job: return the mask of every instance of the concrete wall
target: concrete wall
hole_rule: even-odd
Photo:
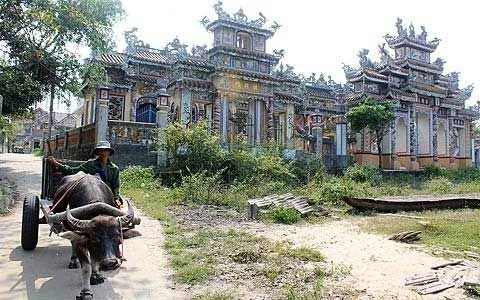
[[[121,170],[130,165],[145,166],[151,166],[155,167],[157,164],[157,153],[153,146],[150,146],[138,144],[117,144],[111,146],[116,150],[112,160]],[[63,159],[84,161],[94,157],[93,154],[94,145],[83,145],[79,147],[69,147],[66,149],[60,149],[53,151],[56,158]]]

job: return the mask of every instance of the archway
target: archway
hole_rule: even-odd
[[[157,122],[156,121],[156,99],[154,98],[141,98],[137,101],[136,110],[136,122],[153,123]]]

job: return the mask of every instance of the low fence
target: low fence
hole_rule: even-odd
[[[157,156],[155,148],[156,125],[149,123],[143,123],[109,120],[106,139],[110,142],[112,146],[116,151],[114,158],[112,159],[120,168],[124,168],[129,165],[134,165],[151,166],[157,164]],[[96,129],[95,124],[90,124],[85,126],[73,129],[62,134],[58,134],[50,139],[50,146],[54,156],[61,159],[85,161],[93,157],[93,149],[95,148],[96,136]]]
[[[156,136],[155,129],[157,128],[156,124],[149,123],[108,120],[108,128],[107,139],[113,144],[137,144],[148,145],[153,144]]]

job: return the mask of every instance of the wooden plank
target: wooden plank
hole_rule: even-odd
[[[446,267],[447,266],[453,266],[458,265],[463,263],[465,261],[462,259],[458,259],[460,260],[456,260],[445,263],[431,267],[431,269],[435,270]]]
[[[438,275],[435,273],[426,273],[428,274],[416,275],[412,276],[405,279],[405,285],[424,285],[430,283],[439,281]]]
[[[417,289],[417,292],[422,295],[436,293],[443,291],[450,288],[454,286],[454,284],[450,282],[445,282],[440,281],[436,282],[433,282]]]
[[[464,287],[470,288],[475,287],[480,287],[480,269],[469,269],[465,274],[463,278],[464,283]]]

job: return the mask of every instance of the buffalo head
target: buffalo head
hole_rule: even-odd
[[[141,235],[137,231],[128,228],[134,217],[134,209],[127,200],[128,208],[128,213],[123,216],[115,217],[107,215],[100,215],[95,217],[90,220],[81,220],[73,217],[68,206],[66,212],[66,219],[67,223],[72,230],[63,234],[62,237],[69,239],[76,252],[88,252],[92,263],[98,266],[99,270],[107,271],[116,269],[120,266],[123,253],[121,253],[120,248],[123,240]]]

